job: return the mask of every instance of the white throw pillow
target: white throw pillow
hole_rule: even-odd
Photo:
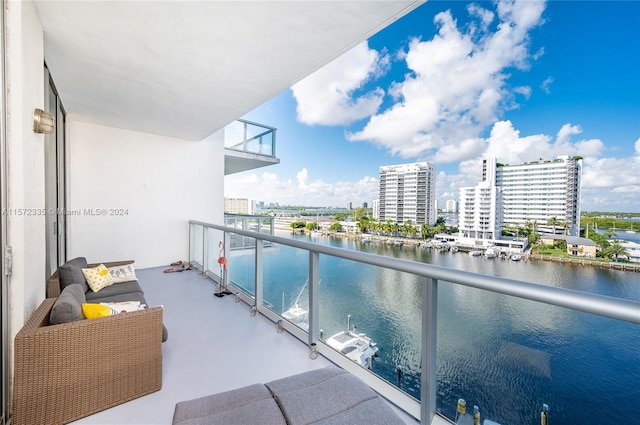
[[[114,283],[119,283],[138,280],[135,273],[135,263],[131,263],[123,265],[110,267],[108,269],[113,279]]]

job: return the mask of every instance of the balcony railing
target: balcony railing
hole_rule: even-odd
[[[628,322],[640,324],[640,303],[632,301],[475,273],[313,243],[192,220],[190,224],[190,259],[199,269],[231,291],[239,299],[250,305],[253,313],[261,313],[307,344],[316,346],[321,354],[344,369],[357,376],[389,400],[425,424],[431,424],[438,413],[436,409],[436,336],[438,332],[438,290],[464,291],[474,288],[518,299],[519,308],[523,308],[523,300],[542,303],[551,310],[554,306]],[[370,266],[378,269],[394,290],[400,290],[407,277],[420,281],[421,310],[418,314],[421,326],[414,338],[418,343],[416,367],[418,373],[416,379],[420,388],[416,398],[400,388],[400,368],[398,372],[398,385],[358,365],[327,345],[322,339],[321,318],[324,326],[329,319],[320,315],[321,305],[330,290],[328,277],[323,276],[321,290],[320,262],[321,254],[323,259],[330,257],[340,263],[355,262],[363,275]],[[280,312],[286,309],[283,294],[282,309],[273,306],[280,304],[277,298],[283,279],[273,276],[273,271],[282,272],[286,267],[288,276],[297,276],[297,280],[308,288],[308,331],[284,319]],[[234,255],[232,239],[239,237],[254,239],[254,244],[243,243],[244,256],[229,260],[235,265],[226,273],[217,260],[219,243],[224,240],[224,250],[221,254],[226,258]],[[290,257],[276,264],[267,247],[277,249],[278,245]],[[376,292],[375,297],[393,297],[397,295],[383,292],[390,287],[369,288]],[[303,268],[293,261],[293,257],[306,257]],[[334,279],[340,280],[340,271],[336,269]],[[349,282],[338,282],[343,289]],[[384,320],[383,316],[373,320]]]
[[[275,157],[276,153],[276,130],[275,128],[244,120],[238,120],[225,127],[225,148],[243,152]]]

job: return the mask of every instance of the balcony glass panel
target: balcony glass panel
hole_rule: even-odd
[[[276,129],[274,128],[243,120],[238,120],[225,127],[225,148],[245,152],[258,154],[268,156],[275,156],[275,137]]]
[[[204,261],[204,227],[199,225],[191,225],[190,230],[190,261],[191,261],[203,267]]]
[[[281,244],[271,244],[270,248],[264,250],[264,281],[263,304],[274,312],[280,315],[297,304],[299,308],[309,311],[308,298],[308,252]]]

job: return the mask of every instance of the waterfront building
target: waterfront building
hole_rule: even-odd
[[[553,160],[542,160],[516,165],[501,164],[493,157],[483,160],[482,181],[473,187],[460,187],[459,228],[464,237],[480,239],[500,239],[504,226],[522,227],[532,225],[538,233],[551,233],[578,236],[580,225],[580,187],[582,160],[578,157],[560,156]]]
[[[435,167],[426,161],[408,164],[383,166],[379,167],[379,205],[378,220],[382,222],[389,220],[400,224],[410,221],[416,224],[423,224],[434,225],[436,221],[435,178]]]
[[[229,198],[225,197],[224,202],[224,212],[230,214],[243,214],[254,215],[256,207],[256,202],[247,198]]]
[[[379,220],[380,206],[380,200],[378,199],[376,199],[372,201],[372,213],[373,217],[375,220]]]
[[[446,201],[446,206],[445,211],[448,212],[454,213],[458,212],[458,201],[451,199]]]
[[[570,236],[547,234],[543,234],[540,239],[540,243],[547,245],[557,245],[558,241],[564,240],[566,243],[566,251],[568,255],[576,257],[595,258],[597,253],[598,245],[593,241],[589,239],[577,236]]]

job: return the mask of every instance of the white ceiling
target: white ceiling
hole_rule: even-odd
[[[121,128],[191,140],[200,140],[260,105],[420,5],[425,0],[369,1],[34,1],[44,32],[46,61],[67,112],[81,120]]]

